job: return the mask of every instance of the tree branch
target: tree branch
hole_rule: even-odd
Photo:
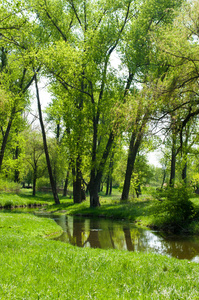
[[[57,25],[53,19],[50,14],[47,10],[47,4],[46,0],[45,1],[46,8],[45,11],[47,16],[58,31],[61,35],[66,43],[67,39],[65,35],[58,25]]]

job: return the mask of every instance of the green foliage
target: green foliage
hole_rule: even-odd
[[[164,174],[164,169],[159,167],[156,167],[152,165],[150,165],[150,169],[151,175],[149,184],[151,184],[149,185],[157,188],[161,187],[162,182]]]
[[[129,136],[141,137],[142,144],[152,148],[147,126],[148,120],[158,120],[160,113],[166,115],[172,108],[177,113],[174,121],[179,124],[174,133],[178,147],[181,141],[176,132],[181,129],[182,123],[198,113],[198,1],[194,1],[181,7],[182,0],[113,1],[97,0],[89,1],[43,0],[13,1],[5,0],[0,12],[1,22],[0,57],[0,145],[3,145],[6,132],[9,128],[6,144],[2,169],[7,178],[14,178],[15,171],[19,171],[20,177],[29,180],[30,170],[24,167],[24,155],[26,151],[26,159],[32,167],[34,162],[38,177],[43,176],[45,165],[40,150],[42,144],[38,138],[27,140],[29,154],[19,136],[19,132],[25,125],[22,121],[22,113],[29,103],[29,95],[28,91],[33,79],[33,66],[49,79],[52,104],[48,110],[52,122],[62,127],[61,133],[56,142],[51,139],[50,155],[53,172],[57,185],[63,181],[68,165],[78,160],[83,179],[88,183],[90,174],[109,174],[108,154],[112,144],[106,144],[112,132],[114,141],[123,137],[120,153],[115,154],[113,181],[118,185],[122,182],[125,175],[126,153],[130,138],[126,145],[124,139]],[[139,166],[135,165],[132,187],[137,188],[139,184],[146,184],[152,176],[148,167],[140,161]],[[13,159],[14,151],[18,145],[21,152],[17,159]],[[114,66],[115,56],[120,58],[120,70]],[[188,146],[181,165],[187,163]],[[196,143],[195,135],[188,143]],[[168,99],[166,89],[173,93]],[[150,77],[159,79],[152,83]],[[186,219],[185,211],[181,213],[184,217]],[[197,182],[198,176],[192,177]],[[181,171],[179,165],[175,168]],[[103,167],[107,161],[106,169]],[[189,136],[194,134],[188,132]]]
[[[133,172],[131,180],[131,184],[130,193],[133,193],[134,195],[134,190],[137,190],[139,188],[140,184],[139,175],[140,175],[142,174]]]
[[[39,189],[43,187],[49,187],[50,188],[51,187],[50,183],[49,178],[43,177],[39,178],[38,177],[37,184],[37,189]]]
[[[182,185],[177,187],[169,187],[164,190],[160,190],[156,191],[156,197],[160,202],[156,204],[156,217],[159,221],[161,226],[166,227],[170,230],[179,231],[189,223],[190,223],[193,218],[195,214],[195,209],[193,204],[191,200],[190,201],[191,194],[188,188]]]
[[[17,183],[10,181],[2,179],[0,179],[0,192],[11,192],[18,193],[20,190],[20,185],[21,184]]]

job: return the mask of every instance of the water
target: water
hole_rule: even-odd
[[[120,222],[104,219],[84,218],[61,215],[63,216],[41,215],[43,217],[53,218],[63,229],[63,234],[55,239],[80,247],[87,247],[107,249],[114,249],[139,252],[151,252],[178,258],[179,259],[187,259],[192,261],[199,262],[199,237],[175,235],[168,235],[155,231],[136,227],[134,224],[125,222]]]

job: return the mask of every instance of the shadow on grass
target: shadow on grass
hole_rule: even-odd
[[[33,207],[32,211],[37,210],[44,211],[47,213],[52,213],[73,215],[89,217],[128,220],[132,222],[137,221],[144,217],[153,215],[153,209],[152,209],[154,201],[150,200],[138,199],[133,199],[129,202],[125,203],[120,202],[120,195],[121,194],[117,193],[111,196],[106,196],[102,193],[100,197],[101,206],[96,208],[90,208],[89,200],[84,201],[79,204],[74,204],[72,199],[68,196],[69,197],[62,197],[60,194],[60,204],[58,205],[54,203],[53,195],[50,193],[41,192],[37,192],[36,196],[32,196],[32,191],[28,190],[24,190],[17,195],[20,199],[15,200],[19,203],[25,204],[27,206],[33,204],[41,204],[42,207]],[[11,193],[8,198],[14,195]],[[21,208],[20,211],[26,210]],[[44,208],[43,203],[45,206]],[[28,207],[27,210],[28,213]]]
[[[54,198],[52,193],[40,192],[36,192],[36,194],[37,195],[33,196],[31,191],[29,190],[27,191],[21,192],[17,195],[21,198],[27,200],[32,200],[44,202],[54,202]],[[64,197],[60,194],[58,195],[60,200],[71,200],[69,196]],[[10,195],[14,195],[12,194],[10,193]]]
[[[141,201],[136,201],[125,203],[126,204],[118,202],[116,203],[102,203],[101,207],[93,208],[89,208],[89,201],[85,201],[80,204],[74,204],[71,202],[63,203],[59,205],[52,205],[47,208],[50,212],[57,213],[61,213],[66,211],[67,214],[72,215],[90,217],[103,218],[101,217],[115,219],[128,220],[134,222],[139,217],[145,216],[153,213],[153,210],[151,209],[152,201]]]
[[[33,197],[32,193],[19,193],[19,196],[24,199],[29,200],[43,201],[41,202],[51,201],[52,203],[53,199],[53,195],[49,193],[48,194],[46,193],[39,192],[34,196]]]

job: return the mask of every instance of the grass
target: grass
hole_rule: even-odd
[[[51,204],[54,202],[52,194],[48,194],[40,192],[39,193],[38,191],[36,196],[32,196],[32,191],[28,189],[23,189],[19,191],[21,192],[16,193],[10,192],[0,192],[0,207],[9,207],[7,208],[18,206],[40,205],[47,204]]]
[[[62,231],[61,227],[55,225],[57,224],[52,220],[42,219],[35,216],[29,214],[17,213],[1,213],[0,224],[1,235],[6,235],[8,234],[10,238],[15,238],[22,235],[25,237],[38,237],[55,236],[59,235],[63,232]]]
[[[100,193],[100,200],[101,206],[97,208],[89,208],[89,200],[85,201],[80,204],[74,204],[72,199],[68,197],[62,197],[60,194],[60,205],[55,205],[52,194],[37,192],[37,196],[33,197],[30,190],[23,190],[17,194],[0,192],[0,206],[7,208],[18,206],[29,206],[46,205],[40,209],[50,213],[77,215],[95,217],[100,217],[124,220],[128,220],[142,226],[147,226],[166,230],[167,227],[164,224],[167,217],[164,213],[158,214],[159,207],[161,203],[158,201],[153,199],[147,192],[139,199],[133,198],[126,203],[120,203],[120,192],[117,190],[113,190],[113,196],[105,196],[103,192]],[[179,227],[179,230],[183,230],[190,233],[195,234],[199,234],[199,197],[197,196],[191,200],[195,206],[196,214],[191,223]]]
[[[105,250],[74,247],[60,242],[51,240],[44,238],[60,231],[60,228],[52,220],[39,218],[31,215],[12,213],[0,213],[0,299],[12,300],[33,299],[114,299],[199,299],[199,280],[198,276],[199,268],[198,264],[166,257],[159,255],[112,250]]]

